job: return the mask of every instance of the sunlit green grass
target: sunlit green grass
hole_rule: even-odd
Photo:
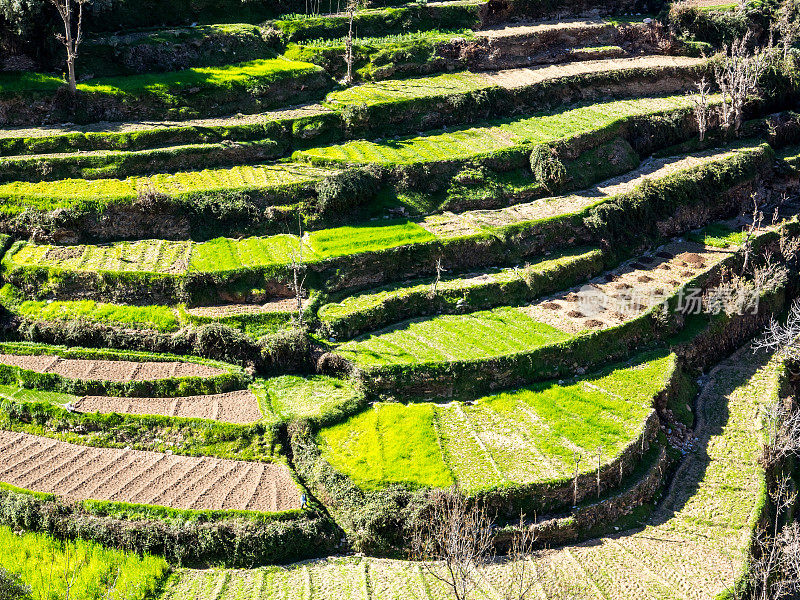
[[[352,400],[358,393],[348,381],[324,376],[312,376],[306,377],[287,375],[256,382],[252,387],[262,407],[262,412],[273,415],[283,420],[306,418],[318,418]]]
[[[72,598],[79,600],[143,600],[153,597],[170,569],[164,559],[148,556],[143,557],[130,553],[105,548],[98,544],[81,541],[60,542],[41,534],[28,533],[18,534],[7,527],[0,527],[0,546],[4,549],[0,555],[0,567],[12,573],[20,575],[24,583],[32,588],[32,597],[45,600]]]
[[[59,208],[76,208],[82,206],[100,208],[113,203],[129,203],[137,200],[140,190],[151,187],[157,191],[179,198],[201,192],[210,194],[223,192],[275,190],[313,184],[330,172],[302,164],[256,165],[244,165],[223,169],[208,169],[199,171],[159,174],[146,177],[132,177],[124,179],[70,179],[57,181],[17,182],[0,184],[0,215],[13,216],[27,209],[50,211]]]
[[[263,83],[289,77],[294,77],[320,70],[315,65],[282,59],[261,59],[248,62],[218,67],[192,68],[176,72],[158,73],[106,78],[90,80],[78,86],[79,90],[92,93],[112,94],[150,92],[158,95],[183,91],[195,87],[206,87],[228,89],[239,86],[245,86],[258,82]]]
[[[689,234],[688,239],[711,247],[720,248],[728,248],[741,246],[747,234],[742,231],[735,231],[722,224],[713,224],[698,232]]]
[[[483,311],[465,315],[445,315],[401,324],[389,331],[348,342],[338,348],[337,353],[363,366],[483,359],[535,349],[539,347],[568,339],[570,335],[551,326],[534,320],[523,312],[515,308],[503,307],[489,311]]]
[[[180,323],[177,314],[172,308],[165,306],[134,306],[105,303],[88,300],[64,301],[38,301],[24,300],[14,307],[14,312],[27,319],[46,321],[63,321],[82,320],[90,322],[139,329],[150,329],[166,332],[178,329]],[[11,286],[5,286],[0,292],[0,298],[6,306],[7,292]]]
[[[482,126],[378,142],[360,140],[329,146],[299,151],[294,154],[295,159],[327,164],[363,164],[402,165],[450,160],[476,159],[494,152],[526,144],[539,144],[567,138],[613,126],[631,117],[650,115],[692,107],[692,99],[683,95],[658,98],[646,98],[600,103],[581,107],[538,114],[532,117],[499,120]],[[395,91],[389,88],[385,93],[388,99]]]
[[[675,355],[650,354],[628,364],[609,368],[599,374],[560,384],[552,382],[481,398],[471,405],[453,404],[377,404],[344,423],[321,430],[320,441],[326,460],[366,489],[374,489],[393,483],[403,483],[413,487],[425,486],[444,487],[456,480],[472,492],[498,485],[563,479],[573,473],[575,452],[583,456],[580,472],[590,472],[597,467],[597,450],[602,447],[602,462],[611,462],[630,444],[635,442],[652,410],[653,398],[665,388],[675,369]]]
[[[480,74],[463,72],[420,78],[389,80],[369,83],[332,92],[326,97],[325,104],[333,108],[339,108],[345,106],[363,104],[371,105],[396,102],[403,99],[407,100],[435,95],[439,96],[469,92],[488,87],[486,78]]]
[[[419,243],[434,240],[435,236],[416,223],[410,222],[395,223],[378,226],[350,226],[321,230],[312,233],[309,238],[309,244],[316,254],[322,258],[328,258],[357,253],[383,250],[414,243]]]
[[[288,264],[293,260],[308,260],[312,258],[306,248],[301,251],[301,245],[299,240],[296,236],[286,235],[278,235],[267,237],[253,237],[240,240],[234,240],[227,238],[221,238],[194,245],[191,257],[190,270],[197,272],[214,272],[233,271],[246,268],[263,267]]]
[[[63,405],[69,403],[74,403],[78,398],[72,395],[55,392],[50,392],[7,385],[0,385],[0,398],[25,402],[44,402],[54,404]]]
[[[434,406],[429,404],[405,406],[398,404],[378,404],[344,423],[324,430],[321,435],[324,445],[326,458],[336,468],[352,477],[360,485],[371,490],[393,483],[404,483],[414,486],[448,487],[453,481],[452,473],[443,460],[438,444],[434,423]]]

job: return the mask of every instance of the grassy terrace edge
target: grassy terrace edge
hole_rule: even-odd
[[[302,250],[297,236],[284,235],[236,241],[222,238],[199,244],[158,242],[151,250],[145,242],[99,247],[78,247],[74,250],[17,242],[1,261],[6,279],[34,299],[48,297],[68,299],[78,289],[82,297],[126,302],[136,298],[142,285],[148,285],[152,304],[176,304],[189,299],[195,302],[214,299],[223,290],[280,289],[289,282],[291,256],[300,254],[310,273],[309,285],[332,293],[358,288],[365,279],[374,285],[433,273],[438,256],[445,268],[457,272],[489,266],[514,264],[553,248],[554,241],[572,239],[574,245],[595,243],[599,238],[622,240],[634,222],[642,235],[658,236],[657,223],[671,218],[676,210],[700,198],[717,213],[730,211],[730,191],[772,169],[774,151],[766,144],[734,153],[725,159],[679,172],[576,213],[489,229],[485,233],[439,239],[415,222],[404,221],[379,226],[347,227],[312,232],[303,241]],[[111,270],[102,268],[104,261],[127,255],[136,260],[145,253],[152,265],[184,265],[178,273],[135,270]],[[58,257],[67,252],[70,261],[88,261],[84,270],[62,266],[65,261],[41,259],[52,250]],[[635,215],[626,211],[636,205]]]
[[[222,374],[209,377],[178,377],[149,381],[115,382],[111,381],[71,379],[54,373],[43,373],[4,364],[0,365],[0,384],[15,385],[25,388],[79,395],[98,395],[144,397],[172,397],[220,393],[246,388],[252,379],[241,367],[208,359],[142,352],[83,348],[72,348],[25,342],[0,342],[0,353],[19,355],[49,355],[67,359],[102,360],[124,360],[136,362],[187,362],[215,367],[224,370]]]
[[[736,252],[727,256],[713,266],[685,281],[675,293],[666,299],[666,316],[657,305],[629,321],[602,330],[562,336],[562,341],[550,341],[530,350],[486,358],[363,366],[356,361],[351,362],[354,376],[372,396],[387,394],[408,401],[417,401],[422,398],[446,398],[477,395],[499,389],[506,389],[552,378],[574,375],[577,364],[585,368],[596,368],[609,360],[624,360],[637,349],[655,345],[674,334],[683,327],[677,315],[682,290],[689,288],[704,288],[724,269],[733,269],[743,261],[742,252]],[[784,234],[790,238],[800,235],[800,222],[795,220],[784,224],[776,231],[762,231],[754,236],[752,243],[756,251],[774,242]]]

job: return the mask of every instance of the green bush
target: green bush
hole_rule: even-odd
[[[566,182],[567,178],[567,171],[566,167],[558,156],[557,152],[551,147],[547,145],[539,145],[534,148],[530,156],[530,163],[531,169],[536,180],[550,192],[558,192]]]
[[[31,596],[31,587],[25,584],[18,574],[13,574],[0,567],[0,599],[5,600],[28,600]]]
[[[342,220],[358,208],[372,202],[377,194],[379,187],[379,180],[372,170],[366,169],[350,168],[323,179],[316,185],[317,199],[317,209],[314,214],[328,221]]]
[[[281,330],[273,335],[263,337],[259,342],[265,372],[271,374],[296,373],[307,372],[312,366],[311,352],[312,348],[311,338],[307,330],[296,327],[292,327]]]

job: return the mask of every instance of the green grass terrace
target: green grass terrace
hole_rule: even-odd
[[[471,492],[513,485],[565,481],[574,473],[574,453],[596,456],[598,446],[604,447],[603,464],[611,462],[629,446],[638,443],[653,412],[652,399],[668,386],[676,368],[674,355],[648,355],[629,364],[610,368],[599,374],[564,383],[546,383],[523,389],[484,397],[469,403],[421,404],[378,403],[344,423],[323,429],[318,435],[324,458],[365,489],[376,489],[395,483],[416,487],[447,487],[455,481]],[[590,472],[598,466],[586,460],[580,473]]]

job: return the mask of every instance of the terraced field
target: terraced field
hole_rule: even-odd
[[[699,276],[710,271],[731,255],[735,248],[721,249],[688,242],[678,242],[658,248],[655,253],[641,256],[581,287],[571,289],[531,305],[522,307],[506,307],[465,315],[450,315],[403,323],[389,330],[348,342],[336,348],[338,353],[363,368],[402,364],[478,360],[530,351],[569,340],[572,336],[590,331],[607,329],[632,321],[673,297],[682,287]]]
[[[626,599],[663,598],[689,600],[712,598],[729,588],[739,577],[748,540],[747,528],[757,509],[763,474],[756,461],[763,434],[755,424],[766,402],[777,394],[779,363],[746,348],[711,372],[698,399],[698,452],[688,455],[676,476],[665,500],[643,528],[604,537],[589,543],[545,551],[535,557],[535,597],[546,599],[576,598],[585,599],[617,598]],[[165,597],[171,599],[236,598],[245,593],[258,598],[293,598],[300,589],[305,599],[334,599],[345,593],[348,597],[415,598],[448,598],[445,587],[412,563],[364,558],[341,557],[288,566],[244,571],[231,570],[183,571],[173,578]],[[482,571],[476,598],[500,597],[514,572],[501,560]]]
[[[80,412],[115,413],[150,415],[161,415],[185,418],[210,419],[223,422],[246,424],[260,421],[262,417],[256,396],[251,391],[238,391],[223,394],[169,398],[137,398],[90,396],[82,397],[72,405],[73,409]]]
[[[145,381],[185,377],[213,377],[225,372],[221,369],[200,364],[179,362],[145,362],[66,359],[57,356],[0,354],[0,363],[39,373],[52,373],[70,379],[111,381],[112,382]]]
[[[168,4],[123,0],[87,13],[74,95],[65,87],[50,14],[37,6],[0,17],[0,544],[0,588],[8,570],[37,597],[89,600],[451,599],[451,590],[422,563],[387,559],[412,556],[411,538],[443,489],[486,503],[495,519],[491,540],[501,554],[524,525],[537,531],[536,547],[525,559],[538,600],[721,600],[747,574],[756,527],[787,518],[768,499],[776,471],[796,472],[790,461],[762,470],[766,408],[794,396],[796,364],[748,346],[771,318],[786,314],[798,291],[800,183],[797,53],[784,50],[779,30],[755,63],[769,67],[738,105],[720,91],[724,44],[751,27],[750,46],[765,46],[771,12],[759,3],[728,13],[700,2],[684,8],[656,1],[648,18],[634,0],[487,3],[482,0],[359,6],[351,16],[332,3],[222,1]],[[477,568],[471,600],[511,598],[519,563],[502,555]],[[706,96],[696,94],[703,77],[711,86]]]
[[[456,480],[466,490],[473,491],[496,488],[503,485],[562,481],[573,475],[575,454],[586,457],[597,454],[598,445],[603,447],[602,464],[609,465],[629,446],[643,447],[655,416],[652,407],[654,397],[671,385],[676,369],[674,356],[644,358],[601,375],[581,379],[571,384],[544,384],[532,388],[483,397],[464,407],[459,401],[443,405],[423,403],[406,406],[391,403],[373,405],[373,409],[336,426],[322,430],[320,436],[325,458],[335,467],[366,488],[402,482],[418,486],[446,487]],[[591,473],[598,465],[586,458],[581,471]]]
[[[88,499],[152,505],[183,509],[242,510],[274,512],[300,507],[300,493],[287,468],[281,465],[176,456],[148,452],[84,447],[18,433],[0,432],[0,446],[5,460],[0,477],[4,482],[17,487],[61,496],[74,500]]]

